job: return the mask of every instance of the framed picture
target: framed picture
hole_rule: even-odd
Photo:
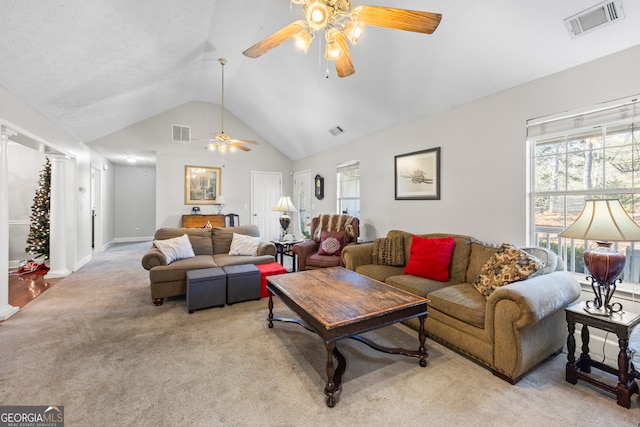
[[[440,200],[440,147],[395,156],[395,200]]]
[[[214,204],[217,198],[221,193],[221,168],[201,166],[193,166],[187,165],[185,168],[185,176],[184,180],[185,186],[185,205],[195,204],[200,205]]]

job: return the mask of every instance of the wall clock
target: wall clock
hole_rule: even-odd
[[[315,185],[315,196],[318,200],[322,200],[324,197],[324,178],[318,174],[317,174],[314,179]]]

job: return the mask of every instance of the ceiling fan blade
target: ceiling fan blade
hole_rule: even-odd
[[[245,144],[249,144],[255,145],[259,144],[255,141],[247,140],[231,139],[230,142],[234,143]]]
[[[426,12],[385,7],[361,5],[353,8],[352,13],[360,21],[366,25],[430,34],[434,32],[438,26],[442,18],[442,14]]]
[[[351,57],[346,38],[342,32],[337,33],[335,38],[342,52],[341,56],[335,61],[335,64],[338,77],[343,78],[351,75],[355,73],[355,70],[352,63]]]
[[[290,24],[262,40],[243,52],[244,55],[251,58],[256,58],[276,47],[297,33],[304,29],[304,21],[299,20]]]
[[[242,150],[246,152],[246,151],[250,151],[251,149],[241,144],[234,143],[230,143],[229,146],[235,148]]]

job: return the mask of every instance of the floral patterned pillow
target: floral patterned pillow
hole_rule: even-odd
[[[493,291],[502,286],[534,276],[544,269],[544,263],[540,260],[524,251],[519,249],[512,245],[503,243],[496,253],[489,259],[481,269],[480,273],[473,283],[476,289],[482,294],[489,297]]]
[[[335,232],[323,231],[321,235],[321,240],[318,252],[318,255],[325,255],[340,256],[342,250],[344,246],[345,236],[345,232]]]

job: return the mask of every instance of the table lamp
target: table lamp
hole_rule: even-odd
[[[584,208],[574,223],[558,235],[561,237],[584,240],[593,240],[597,243],[597,247],[593,249],[586,249],[583,256],[585,265],[590,274],[587,278],[590,282],[595,295],[594,301],[586,301],[585,310],[592,314],[610,317],[614,313],[622,311],[622,305],[618,302],[611,304],[611,300],[616,288],[616,283],[623,282],[619,277],[625,267],[625,256],[611,248],[612,242],[617,241],[640,241],[640,227],[635,223],[622,206],[618,199],[601,199],[599,200],[586,200]]]
[[[277,211],[282,213],[279,219],[280,224],[282,229],[281,235],[281,239],[284,239],[284,236],[288,233],[288,229],[291,223],[291,219],[287,212],[297,212],[296,208],[293,204],[289,196],[282,196],[276,205],[272,210]]]
[[[223,196],[221,195],[219,195],[215,200],[213,204],[217,207],[218,211],[217,210],[217,214],[221,214],[222,212],[223,207],[224,207],[226,202]]]

